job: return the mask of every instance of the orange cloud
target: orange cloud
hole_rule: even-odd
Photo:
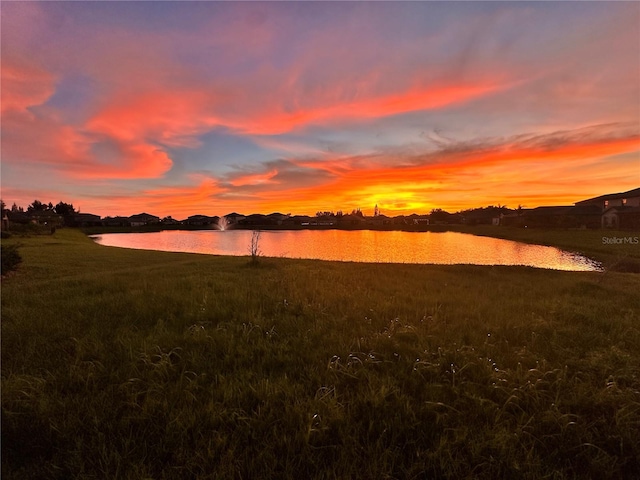
[[[223,193],[227,190],[219,186],[218,182],[213,179],[205,177],[193,177],[198,183],[194,186],[180,186],[176,187],[170,186],[144,190],[141,194],[141,196],[149,207],[173,215],[189,216],[197,213],[210,214],[216,203],[216,196]]]
[[[138,92],[119,95],[111,98],[106,106],[87,122],[86,127],[90,131],[111,136],[124,141],[141,142],[151,139],[166,145],[193,147],[198,146],[197,136],[222,123],[215,115],[215,95],[202,91],[172,91],[168,89],[142,93]]]
[[[234,178],[229,183],[235,187],[250,185],[263,184],[268,182],[278,174],[278,171],[274,169],[268,172],[261,174],[251,174],[239,176]]]
[[[487,203],[572,203],[572,191],[603,193],[601,185],[637,186],[638,114],[637,8],[615,7],[594,36],[589,18],[577,14],[575,23],[545,16],[547,9],[492,8],[483,15],[447,15],[444,24],[414,5],[425,17],[398,36],[387,38],[385,34],[405,25],[384,6],[332,6],[307,29],[300,12],[259,4],[222,5],[200,23],[172,17],[170,32],[141,16],[127,19],[105,16],[106,22],[84,22],[73,14],[76,6],[10,2],[3,13],[2,110],[3,173],[21,169],[22,183],[41,178],[75,184],[69,191],[84,189],[88,207],[126,214],[153,209],[173,215],[241,210],[247,212],[297,209],[297,214],[329,209],[372,208],[375,203],[389,213],[409,213],[437,207],[456,209]],[[198,179],[177,187],[160,186],[190,169],[215,172],[217,158],[205,165],[206,152],[170,158],[201,146],[201,137],[214,129],[240,136],[252,135],[251,142],[279,152],[252,167],[244,166],[218,179]],[[440,120],[454,136],[476,140],[395,147],[361,133],[371,124],[398,144],[419,129],[437,128]],[[512,135],[516,129],[536,129],[531,125],[577,125],[607,120],[636,122],[538,135]],[[57,85],[69,87],[67,71],[89,80],[86,93],[69,99],[64,88],[53,98]],[[326,153],[324,140],[334,138],[346,156]],[[394,115],[423,111],[430,114],[390,119]],[[502,132],[507,138],[477,138]],[[57,21],[68,19],[63,35]],[[154,179],[134,185],[134,179]],[[311,132],[322,132],[309,141]],[[113,194],[122,185],[125,193]],[[555,25],[567,24],[566,32]]]
[[[494,141],[472,145],[460,145],[421,155],[404,157],[378,155],[296,162],[303,167],[329,172],[334,180],[323,185],[302,190],[287,191],[287,195],[315,203],[317,209],[370,207],[376,203],[390,212],[407,213],[439,207],[451,209],[462,209],[492,203],[526,203],[532,206],[562,202],[574,203],[584,195],[574,194],[577,184],[583,189],[588,182],[600,186],[605,179],[616,180],[616,184],[632,187],[640,181],[640,174],[629,172],[629,164],[598,163],[599,159],[612,155],[636,155],[640,150],[640,136],[628,127],[625,136],[610,138],[606,135],[614,126],[597,126],[570,132],[561,132],[547,135],[525,136],[499,143]],[[271,199],[286,198],[286,195],[268,193]],[[556,185],[552,186],[549,180],[556,180]]]
[[[0,79],[2,86],[2,101],[0,106],[0,110],[4,115],[8,112],[15,112],[28,113],[27,108],[43,104],[55,91],[54,84],[55,80],[55,76],[49,72],[34,65],[8,58],[3,58],[0,73]]]
[[[115,149],[117,153],[106,162],[94,156],[90,164],[67,172],[71,178],[91,179],[134,179],[159,178],[169,171],[173,163],[166,152],[153,145],[149,144],[130,142],[132,143],[119,143]]]
[[[282,111],[282,104],[275,105],[272,112],[259,112],[255,115],[249,115],[243,123],[229,122],[233,127],[244,133],[266,135],[280,134],[311,125],[358,120],[386,117],[409,112],[439,108],[466,102],[508,87],[510,85],[497,82],[451,86],[431,86],[387,94],[373,94],[368,98],[344,102],[329,98],[315,100],[313,105],[309,107],[298,106],[291,112]]]

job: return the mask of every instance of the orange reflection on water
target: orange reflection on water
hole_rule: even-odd
[[[262,256],[362,262],[436,264],[515,265],[522,265],[549,269],[579,271],[597,271],[602,268],[595,262],[583,256],[552,247],[526,244],[512,241],[452,232],[437,233],[431,232],[315,230],[294,231],[262,231],[259,244]],[[148,233],[105,234],[94,238],[101,245],[140,249],[240,256],[248,255],[252,232],[248,230],[235,230],[227,231],[208,230],[204,231],[167,231]]]

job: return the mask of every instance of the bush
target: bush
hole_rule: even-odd
[[[11,271],[15,270],[22,259],[18,251],[18,245],[3,245],[0,250],[1,258],[1,271],[2,275],[4,275]]]

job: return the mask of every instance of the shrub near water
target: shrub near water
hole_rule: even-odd
[[[639,281],[634,274],[557,272],[508,267],[373,265],[262,258],[259,268],[250,268],[248,259],[137,251],[100,247],[64,231],[51,238],[24,240],[22,273],[2,284],[2,475],[9,478],[634,478],[640,467],[637,437],[640,424]]]

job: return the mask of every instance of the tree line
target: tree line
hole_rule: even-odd
[[[77,213],[81,213],[71,204],[61,201],[54,205],[50,202],[46,204],[36,199],[27,207],[26,213],[46,212],[51,212],[60,215],[69,215]],[[16,213],[25,213],[24,207],[19,206],[14,202],[11,208],[7,209],[4,201],[0,200],[0,204],[2,212],[6,210]]]

